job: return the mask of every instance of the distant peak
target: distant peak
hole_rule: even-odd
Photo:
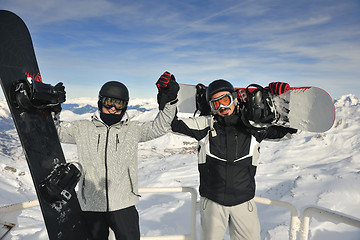
[[[349,95],[345,95],[338,99],[334,100],[335,104],[337,107],[344,106],[354,106],[359,105],[359,99],[353,94],[347,94]]]

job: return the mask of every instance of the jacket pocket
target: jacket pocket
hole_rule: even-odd
[[[98,134],[97,145],[97,152],[99,152],[100,140],[101,136],[102,135]]]
[[[135,194],[132,178],[131,177],[130,168],[128,168],[128,174],[130,185],[131,190],[132,194],[133,194],[138,197],[141,197],[141,195],[140,195],[136,193]]]
[[[116,153],[118,150],[118,146],[120,142],[118,135],[117,133],[116,136]]]

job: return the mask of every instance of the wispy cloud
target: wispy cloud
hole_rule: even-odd
[[[208,82],[218,78],[225,78],[245,84],[253,82],[266,84],[270,81],[287,81],[294,85],[311,84],[326,88],[330,93],[337,96],[351,92],[360,95],[360,56],[360,27],[359,4],[356,0],[344,1],[328,0],[300,1],[250,1],[225,0],[221,1],[140,1],[118,1],[103,0],[57,1],[53,0],[25,2],[18,0],[3,0],[2,5],[22,16],[31,29],[41,68],[46,76],[53,81],[63,78],[68,80],[68,86],[84,78],[84,84],[89,83],[97,87],[106,79],[125,79],[132,89],[141,85],[150,87],[163,70],[171,70],[181,81],[189,83]],[[155,90],[147,91],[154,96]]]

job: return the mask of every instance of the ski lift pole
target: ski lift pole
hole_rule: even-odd
[[[14,223],[0,223],[0,225],[3,225],[2,229],[3,228],[7,229],[6,230],[0,237],[0,240],[3,240],[4,238],[10,231],[15,225]]]
[[[29,208],[36,206],[40,205],[39,204],[38,200],[33,200],[31,201],[24,202],[20,203],[17,203],[5,206],[1,206],[0,209],[0,214],[16,211],[24,209]]]
[[[306,208],[303,212],[302,220],[302,224],[300,232],[301,233],[300,238],[300,240],[306,240],[308,239],[309,231],[310,217],[315,215],[319,216],[324,217],[327,219],[342,223],[359,228],[360,228],[360,219],[338,212],[323,208],[315,206],[311,206]]]
[[[289,235],[289,239],[292,240],[296,240],[297,238],[297,232],[299,231],[301,223],[299,217],[297,209],[291,204],[287,202],[275,200],[264,198],[259,197],[255,197],[254,200],[256,202],[263,204],[269,205],[273,205],[275,206],[289,209],[291,214],[290,224]]]

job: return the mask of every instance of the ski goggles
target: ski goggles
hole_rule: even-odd
[[[116,110],[119,111],[123,109],[127,106],[128,102],[128,101],[123,100],[109,97],[101,97],[101,100],[102,106],[108,109],[115,107]]]
[[[224,94],[226,95],[222,95],[214,99],[211,99],[209,102],[211,108],[213,112],[216,112],[220,110],[220,108],[225,107],[223,108],[228,108],[233,104],[234,100],[232,94]]]

